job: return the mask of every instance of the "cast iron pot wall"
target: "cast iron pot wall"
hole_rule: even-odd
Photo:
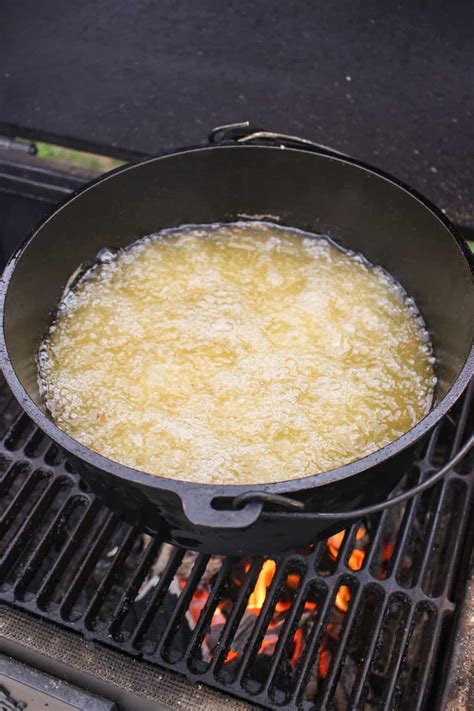
[[[397,182],[368,167],[350,161],[301,150],[259,146],[228,146],[189,150],[155,159],[111,173],[73,197],[46,221],[7,266],[3,279],[2,363],[8,383],[28,414],[50,437],[69,452],[75,466],[94,491],[126,519],[150,531],[165,530],[170,541],[214,553],[271,552],[305,545],[343,524],[300,520],[292,511],[285,515],[261,511],[261,503],[250,503],[239,511],[231,511],[231,498],[248,490],[288,495],[306,503],[306,510],[344,511],[384,500],[406,471],[421,442],[462,393],[472,372],[473,354],[471,350],[473,301],[472,276],[465,252],[441,214]],[[120,247],[159,229],[190,223],[207,223],[239,220],[244,216],[263,216],[283,224],[329,235],[343,245],[362,253],[391,272],[415,299],[430,331],[438,363],[438,403],[431,413],[406,435],[373,455],[320,476],[261,486],[214,486],[193,484],[151,476],[120,465],[88,450],[57,428],[46,415],[38,390],[36,375],[36,352],[49,324],[51,314],[69,278],[81,263],[93,260],[102,247]]]

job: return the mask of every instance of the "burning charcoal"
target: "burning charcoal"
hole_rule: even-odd
[[[231,645],[231,650],[239,655],[244,651],[253,630],[255,624],[256,618],[255,614],[247,610],[244,614],[239,624],[238,628]]]
[[[337,686],[333,700],[335,711],[346,711],[350,706],[350,697],[352,689],[357,677],[358,666],[351,657],[347,657],[344,662],[344,671]]]

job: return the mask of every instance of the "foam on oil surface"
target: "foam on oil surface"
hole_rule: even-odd
[[[413,302],[382,269],[370,266],[362,257],[339,250],[328,240],[262,222],[192,227],[153,235],[118,253],[103,251],[98,262],[65,296],[39,356],[40,379],[46,403],[56,423],[81,443],[114,460],[156,475],[197,482],[234,484],[271,482],[311,475],[348,463],[384,446],[411,428],[430,408],[435,380],[430,341]]]

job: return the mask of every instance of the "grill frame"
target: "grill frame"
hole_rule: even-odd
[[[276,572],[244,653],[242,664],[234,682],[226,683],[221,674],[225,657],[262,565],[263,558],[253,558],[224,631],[222,645],[208,669],[200,674],[189,650],[197,650],[220,597],[221,587],[234,559],[227,557],[181,659],[177,659],[167,651],[209,559],[209,554],[199,554],[184,590],[166,621],[166,628],[154,649],[147,647],[146,632],[162,604],[167,588],[184,556],[184,550],[176,550],[163,573],[132,636],[123,642],[120,638],[125,613],[156,553],[157,542],[146,549],[128,585],[129,595],[124,589],[106,625],[98,620],[98,614],[139,533],[107,511],[76,477],[54,444],[41,434],[9,396],[8,388],[2,390],[2,425],[8,424],[1,441],[1,455],[11,460],[1,479],[0,491],[24,465],[30,468],[24,483],[0,520],[3,534],[9,531],[22,504],[32,503],[29,512],[0,557],[0,601],[54,622],[83,636],[184,675],[197,684],[203,683],[263,707],[278,708],[268,693],[286,649],[285,640],[291,639],[299,608],[309,589],[315,586],[324,593],[318,616],[292,697],[286,700],[284,708],[315,708],[303,695],[339,585],[348,584],[353,596],[331,667],[322,687],[316,708],[325,707],[336,688],[347,653],[347,643],[358,619],[359,605],[367,591],[376,591],[383,599],[353,700],[354,709],[363,701],[365,683],[377,653],[378,633],[383,630],[386,612],[393,601],[402,599],[407,611],[403,634],[382,707],[390,708],[397,696],[399,675],[404,672],[404,662],[418,612],[428,608],[433,618],[430,649],[424,667],[415,708],[422,708],[432,690],[431,684],[441,643],[445,645],[449,636],[444,619],[454,620],[456,596],[451,599],[450,589],[456,576],[462,578],[455,565],[470,542],[465,536],[474,482],[473,474],[450,472],[431,494],[430,523],[415,584],[407,587],[396,580],[420,503],[420,495],[405,506],[403,529],[394,554],[392,570],[385,580],[376,579],[371,571],[389,512],[378,515],[370,546],[363,569],[350,571],[346,565],[357,524],[352,525],[342,545],[334,568],[329,575],[321,575],[318,566],[325,549],[324,542],[318,543],[310,554],[289,553],[278,558]],[[280,582],[288,567],[306,570],[285,621],[273,661],[263,688],[254,694],[244,671],[250,669],[271,615]],[[459,533],[450,552],[451,561],[441,594],[431,598],[422,587],[446,499],[453,486],[460,487],[462,505],[455,513]],[[62,536],[61,519],[64,508],[82,502],[85,507],[71,535],[33,597],[25,594],[44,553],[54,539]],[[94,539],[94,544],[81,558],[60,605],[50,600],[55,587],[50,583],[58,571],[65,572],[83,534],[99,517],[100,531]],[[75,603],[116,529],[123,530],[113,561],[77,619],[70,616],[79,609]],[[442,451],[445,461],[460,447],[472,413],[472,388],[465,398],[455,429],[448,421],[445,425],[453,431],[450,446]],[[22,553],[42,523],[43,513],[49,510],[61,486],[67,487],[67,495],[35,546],[21,561]],[[435,465],[431,458],[440,449],[436,447],[438,432],[432,436],[424,457],[418,464],[420,479],[428,475]],[[22,563],[6,586],[5,581],[15,561]],[[40,496],[34,496],[34,483],[45,486]]]

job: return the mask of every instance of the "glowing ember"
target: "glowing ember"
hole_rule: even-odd
[[[304,643],[303,630],[300,628],[298,628],[295,633],[293,640],[293,652],[289,661],[292,666],[295,667],[297,663],[303,652],[304,647]]]
[[[356,549],[355,548],[350,557],[348,562],[348,566],[353,570],[360,570],[364,561],[365,553],[364,551]]]
[[[229,649],[229,650],[224,663],[227,664],[231,663],[234,659],[236,659],[239,655],[238,653],[231,649]]]
[[[301,579],[300,575],[296,573],[293,573],[287,576],[287,583],[290,588],[295,589],[297,588],[299,584]]]
[[[329,553],[332,559],[336,560],[339,552],[340,546],[341,546],[345,536],[345,531],[343,530],[332,536],[327,540],[327,545]]]
[[[224,660],[226,666],[233,665],[232,673],[236,673],[236,668],[249,644],[276,573],[277,563],[269,558],[262,564],[244,611],[240,618]],[[208,626],[201,643],[202,660],[210,664],[219,651],[223,634],[236,601],[231,590],[241,587],[250,571],[254,571],[255,562],[248,556],[233,564],[226,587],[229,591],[217,600]],[[286,627],[287,615],[301,596],[302,574],[292,566],[282,577],[278,598],[272,601],[272,607],[268,611],[269,621],[261,636],[257,656],[264,656],[267,660],[275,654],[282,632]],[[338,588],[326,626],[319,643],[319,648],[314,651],[314,663],[311,679],[316,688],[328,675],[341,639],[345,616],[351,604],[352,594],[350,586],[343,583]],[[309,587],[294,619],[294,627],[285,649],[280,665],[292,679],[296,676],[314,627],[318,623],[319,591]],[[347,539],[348,530],[340,531],[326,541],[327,558],[336,561],[345,542],[344,561],[348,556],[347,565],[353,571],[359,571],[364,565],[369,538],[366,528],[361,525],[357,530],[354,538]],[[190,629],[195,629],[211,592],[215,577],[222,565],[222,558],[210,561],[202,578],[190,601],[186,614]],[[185,588],[197,554],[190,554],[189,559],[185,558],[175,577],[175,594],[179,596]],[[388,571],[388,562],[394,554],[394,543],[385,539],[379,551],[380,567]],[[267,667],[254,661],[251,673],[260,674]]]
[[[275,610],[276,613],[284,612],[288,610],[291,606],[291,602],[284,602],[280,601],[276,603]]]
[[[348,610],[350,599],[351,601],[351,595],[350,591],[348,587],[344,585],[339,587],[337,594],[335,602],[336,606],[340,611],[345,612]]]
[[[327,650],[322,650],[320,654],[319,661],[319,673],[322,678],[325,678],[327,675],[329,670],[331,659],[331,653]]]
[[[198,588],[195,593],[188,608],[191,615],[196,624],[208,597],[208,593],[202,588]]]
[[[345,537],[346,532],[343,530],[330,537],[327,542],[327,546],[330,557],[334,560],[338,558],[339,551]],[[359,548],[354,548],[348,560],[348,567],[353,570],[361,570],[365,556],[365,551]],[[366,535],[366,530],[364,526],[360,526],[356,534],[356,542],[362,541]]]

